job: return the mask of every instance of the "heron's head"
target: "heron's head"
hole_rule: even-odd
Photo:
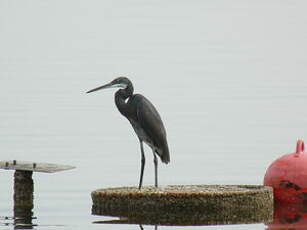
[[[126,77],[118,77],[109,83],[98,87],[88,91],[86,92],[89,93],[99,90],[109,88],[118,88],[125,89],[129,87],[132,87],[132,84],[130,80]]]

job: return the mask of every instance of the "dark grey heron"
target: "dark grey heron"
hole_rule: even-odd
[[[143,179],[143,175],[145,163],[145,156],[144,152],[143,143],[144,142],[150,146],[153,152],[155,172],[155,187],[158,187],[158,164],[157,155],[159,156],[162,162],[166,164],[170,162],[170,158],[168,146],[166,136],[166,132],[163,123],[159,114],[155,108],[150,101],[143,96],[139,94],[133,94],[134,89],[132,83],[128,78],[124,77],[119,77],[107,84],[93,89],[87,92],[88,93],[103,89],[110,88],[120,88],[115,94],[115,103],[120,113],[128,119],[137,135],[139,139],[141,151],[141,170],[139,184],[139,189],[141,189]]]

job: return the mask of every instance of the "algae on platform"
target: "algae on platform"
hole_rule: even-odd
[[[240,222],[249,222],[267,221],[271,219],[273,214],[273,195],[271,187],[246,185],[175,185],[171,186],[157,188],[150,186],[144,186],[141,191],[136,187],[127,187],[98,189],[92,193],[93,206],[92,209],[93,214],[127,217],[130,221],[141,220],[146,223],[159,223],[170,224],[179,220],[184,224],[182,221],[195,224],[201,222],[206,224],[218,221],[233,223]]]

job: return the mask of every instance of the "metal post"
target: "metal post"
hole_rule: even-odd
[[[0,161],[0,169],[11,170],[15,170],[14,179],[14,221],[15,229],[20,229],[31,228],[36,225],[32,225],[32,219],[34,219],[32,210],[33,208],[33,199],[34,185],[32,177],[33,172],[38,172],[51,173],[58,172],[75,168],[74,166],[54,164],[48,163],[39,163],[35,162],[23,161],[11,160],[13,161]]]

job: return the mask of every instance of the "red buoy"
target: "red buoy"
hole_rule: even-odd
[[[287,154],[275,160],[269,167],[266,172],[264,179],[264,185],[273,187],[274,193],[274,199],[277,201],[291,203],[307,203],[307,152],[305,152],[304,141],[299,139],[297,142],[296,152],[289,154]]]

